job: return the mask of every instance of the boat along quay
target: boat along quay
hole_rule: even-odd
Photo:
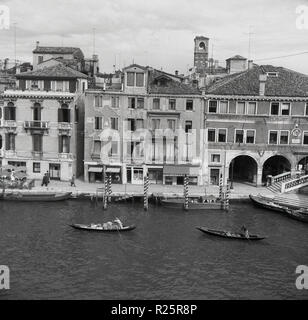
[[[231,203],[229,210],[190,210],[173,209],[150,203],[146,212],[142,201],[131,203],[110,203],[107,210],[103,210],[103,203],[93,201],[87,200],[66,200],[52,203],[42,202],[0,201],[1,222],[0,227],[0,262],[10,268],[10,290],[0,290],[0,299],[198,299],[307,299],[307,292],[296,288],[296,267],[307,263],[308,241],[307,224],[296,221],[278,213],[255,207],[250,203]],[[72,224],[87,224],[113,221],[117,216],[126,226],[133,225],[137,228],[129,232],[114,233],[86,232],[72,228]],[[253,234],[260,234],[268,237],[261,241],[242,241],[226,239],[205,234],[195,228],[199,226],[211,229],[228,230],[239,232],[243,224]]]

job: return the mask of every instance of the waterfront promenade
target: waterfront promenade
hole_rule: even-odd
[[[76,182],[76,187],[71,187],[70,182],[56,181],[52,181],[47,188],[40,186],[41,181],[35,181],[35,187],[31,190],[65,191],[73,192],[73,196],[77,197],[82,194],[97,195],[97,189],[101,188],[100,194],[104,193],[103,192],[104,185],[97,183],[88,183],[77,179]],[[259,194],[271,196],[275,195],[265,187],[255,187],[250,185],[239,183],[234,183],[234,188],[231,192],[230,199],[247,199],[250,194],[256,195]],[[164,196],[166,197],[183,196],[183,186],[159,185],[150,185],[149,190],[149,195]],[[121,196],[128,195],[132,195],[139,196],[143,195],[143,185],[133,185],[129,184],[125,185],[113,184],[112,189],[113,194]],[[207,195],[219,196],[219,187],[211,185],[206,187],[202,186],[189,186],[189,195],[194,196],[203,196],[206,188]]]

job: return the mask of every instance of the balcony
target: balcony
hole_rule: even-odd
[[[25,120],[24,125],[25,130],[38,130],[41,132],[39,133],[44,133],[44,131],[49,130],[49,122],[43,121],[26,121]]]
[[[91,157],[92,160],[101,161],[101,155],[97,153],[93,153],[92,152]]]
[[[74,155],[71,153],[60,153],[59,155],[59,159],[64,160],[74,160]]]
[[[32,158],[36,160],[42,160],[43,156],[43,152],[36,151],[32,151]]]
[[[1,120],[0,123],[0,127],[11,129],[16,129],[17,127],[17,122],[14,120]]]
[[[59,122],[58,125],[58,129],[61,130],[72,130],[73,128],[73,127],[72,123],[66,122]]]

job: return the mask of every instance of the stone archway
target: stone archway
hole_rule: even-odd
[[[276,155],[269,158],[264,162],[263,166],[262,181],[266,183],[266,177],[269,175],[275,176],[283,173],[291,171],[291,164],[289,160],[285,157],[280,155]]]
[[[246,183],[250,183],[256,185],[257,181],[258,165],[256,161],[253,157],[246,155],[242,155],[235,157],[231,162],[229,168],[229,178],[232,182],[236,181]]]

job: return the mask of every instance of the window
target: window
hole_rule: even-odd
[[[278,132],[276,131],[270,131],[269,134],[269,144],[278,144]]]
[[[191,132],[192,128],[192,121],[186,121],[185,124],[185,133],[187,133]]]
[[[244,141],[244,130],[235,130],[235,143],[243,143]]]
[[[33,120],[36,121],[41,121],[41,105],[39,103],[35,103],[33,109]]]
[[[208,129],[208,142],[215,142],[215,140],[216,130],[214,129]]]
[[[9,134],[6,134],[6,150],[9,151],[15,151],[15,135],[11,133],[7,133]]]
[[[282,103],[281,106],[281,115],[286,115],[284,116],[290,115],[290,103]]]
[[[69,83],[69,81],[63,81],[63,91],[66,92],[70,92]]]
[[[237,102],[237,112],[235,113],[240,114],[245,114],[245,102]]]
[[[93,153],[97,155],[99,155],[101,152],[101,141],[97,140],[95,140],[94,143],[94,148]]]
[[[58,122],[61,123],[61,122],[70,123],[71,119],[70,118],[70,110],[68,106],[69,105],[63,104],[59,110],[58,108]]]
[[[255,131],[253,130],[247,130],[246,133],[246,143],[249,144],[254,144],[255,142]]]
[[[170,129],[174,131],[175,131],[176,121],[177,120],[173,120],[169,119],[167,121],[168,129]]]
[[[159,110],[160,108],[160,99],[158,98],[154,98],[153,101],[153,109],[155,110]]]
[[[176,99],[169,99],[169,110],[176,110]]]
[[[33,144],[33,152],[42,152],[42,143],[43,137],[42,135],[34,134],[33,136],[32,134]]]
[[[209,113],[217,113],[217,101],[209,101]]]
[[[111,118],[111,129],[116,130],[118,130],[118,118]]]
[[[220,154],[212,154],[211,157],[211,162],[214,163],[220,163]]]
[[[38,64],[41,64],[43,61],[43,56],[38,56]]]
[[[67,136],[64,135],[59,137],[59,153],[70,153],[70,138],[71,137]]]
[[[143,87],[144,85],[144,73],[136,73],[136,86],[139,87]]]
[[[144,109],[144,98],[138,98],[137,101],[137,108],[140,109]]]
[[[303,143],[304,145],[308,145],[308,132],[307,131],[303,133]]]
[[[152,130],[160,129],[160,119],[152,119]]]
[[[111,146],[110,153],[109,151],[109,156],[113,156],[118,155],[118,142],[116,141],[112,141]]]
[[[129,97],[128,100],[128,107],[134,109],[136,108],[136,99],[133,97]]]
[[[279,103],[274,102],[272,103],[271,104],[271,115],[279,115]]]
[[[127,72],[127,86],[134,86],[135,82],[135,73],[131,72]]]
[[[193,100],[187,100],[186,103],[186,111],[193,111]]]
[[[255,115],[257,113],[256,110],[256,102],[248,102],[247,109],[247,114],[250,115]]]
[[[287,131],[280,131],[280,144],[288,144],[289,142],[289,132]]]
[[[130,131],[135,131],[136,129],[136,123],[135,119],[127,119],[128,126],[127,130]]]
[[[112,108],[119,108],[119,97],[116,97],[112,96],[111,99],[111,104]]]
[[[4,107],[4,120],[15,121],[16,121],[16,109],[13,103],[11,102],[9,102],[7,106],[8,107]]]
[[[40,163],[38,163],[34,162],[33,165],[33,173],[40,173],[41,171]]]
[[[220,113],[224,114],[228,113],[228,102],[226,101],[220,101]]]
[[[102,130],[102,117],[95,117],[95,130]]]
[[[218,132],[218,142],[226,142],[227,130],[225,129],[219,129]]]
[[[61,91],[62,93],[63,89],[63,81],[57,81],[57,91]]]

